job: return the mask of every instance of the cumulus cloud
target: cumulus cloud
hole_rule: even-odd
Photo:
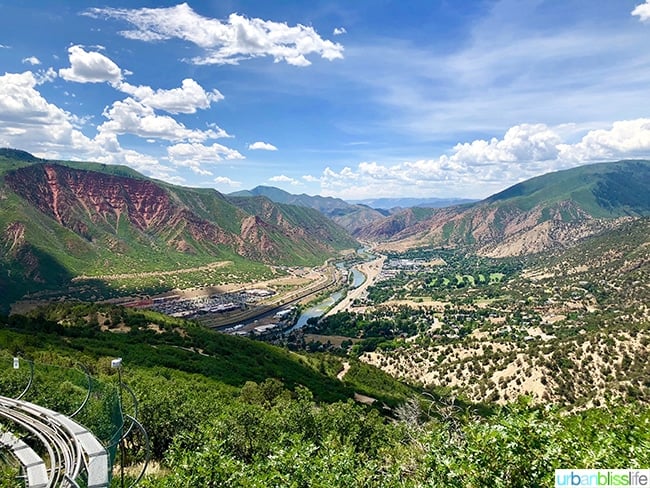
[[[70,68],[63,68],[59,70],[59,76],[68,81],[83,83],[97,83],[101,82],[118,83],[122,78],[122,72],[118,66],[109,58],[98,52],[91,52],[84,50],[83,46],[75,45],[68,48],[69,59],[71,66]]]
[[[560,145],[560,158],[564,160],[577,161],[592,161],[618,159],[634,157],[647,157],[650,153],[650,118],[641,118],[633,120],[615,122],[610,129],[601,129],[589,131],[578,143],[572,145],[564,144]]]
[[[319,178],[303,177],[307,181],[319,181],[324,194],[348,198],[357,198],[398,195],[429,196],[454,196],[485,197],[510,185],[539,174],[589,163],[629,158],[650,156],[650,119],[643,118],[616,122],[609,127],[587,131],[576,143],[563,142],[561,128],[552,128],[542,124],[524,124],[512,127],[502,137],[457,144],[450,153],[436,158],[410,161],[389,165],[372,162],[360,162],[355,169],[348,166],[339,171],[327,167]]]
[[[222,186],[237,187],[241,187],[241,182],[233,180],[227,177],[219,176],[215,178],[214,177],[214,182],[218,185]]]
[[[39,65],[41,64],[41,62],[36,56],[32,56],[23,59],[22,62],[24,64]]]
[[[650,0],[646,0],[644,4],[637,5],[631,13],[631,15],[638,16],[642,22],[650,22]]]
[[[224,160],[236,160],[245,158],[237,151],[217,143],[210,145],[206,145],[198,143],[178,143],[167,148],[168,158],[175,165],[190,168],[193,172],[203,175],[211,175],[211,172],[200,167],[205,164],[215,164]]]
[[[180,181],[171,169],[149,160],[139,153],[122,148],[117,136],[134,135],[148,141],[164,140],[176,144],[167,148],[169,160],[176,166],[184,166],[201,176],[213,175],[201,166],[208,160],[238,159],[243,157],[238,151],[216,144],[208,146],[203,144],[206,140],[230,137],[226,131],[213,124],[206,130],[189,128],[171,116],[155,113],[159,110],[174,114],[192,114],[201,109],[206,109],[225,97],[216,89],[208,91],[191,78],[184,79],[180,87],[169,89],[157,89],[147,86],[135,86],[123,80],[124,76],[131,72],[124,71],[110,59],[101,53],[86,51],[82,46],[74,45],[68,49],[71,68],[59,69],[59,75],[66,80],[84,83],[108,82],[117,90],[130,96],[122,100],[115,101],[102,112],[107,121],[99,125],[93,143],[101,149],[95,160],[109,159],[114,162],[119,156],[123,163],[136,167],[155,168],[155,177],[162,177],[167,181]]]
[[[207,91],[194,80],[189,78],[183,80],[181,87],[167,90],[163,89],[159,89],[155,90],[148,86],[134,86],[124,82],[119,84],[117,88],[121,91],[130,95],[142,103],[155,109],[159,109],[173,114],[184,113],[194,113],[199,109],[206,109],[210,107],[211,103],[223,100],[224,96],[216,89]]]
[[[482,140],[476,140],[470,143],[457,144],[454,148],[453,160],[469,161],[476,163],[512,162],[543,161],[554,159],[558,156],[558,145],[561,141],[558,135],[544,124],[522,124],[510,128],[501,140],[493,137],[490,141]]]
[[[192,114],[201,109],[206,109],[225,97],[216,89],[208,91],[191,78],[184,79],[180,87],[169,89],[157,89],[147,86],[136,86],[123,81],[123,77],[127,72],[123,71],[109,58],[98,52],[89,52],[80,46],[71,46],[69,50],[70,68],[59,70],[59,75],[67,80],[85,83],[108,82],[116,89],[131,96],[115,101],[102,112],[107,120],[98,126],[94,142],[103,149],[97,160],[110,154],[109,158],[114,160],[117,154],[130,160],[126,163],[132,166],[153,166],[152,161],[143,161],[138,152],[131,153],[121,147],[118,136],[134,135],[148,141],[163,140],[176,144],[167,148],[169,160],[176,166],[187,167],[195,173],[204,176],[213,174],[201,166],[209,160],[238,159],[243,157],[235,150],[217,144],[204,146],[206,140],[230,137],[225,131],[214,124],[204,130],[189,128],[171,116],[155,113],[159,110],[174,114]],[[168,169],[156,163],[156,176],[163,176],[166,181],[179,180]]]
[[[248,147],[249,150],[259,150],[274,151],[278,151],[277,147],[269,143],[259,141],[251,144]]]
[[[77,153],[73,159],[90,160],[107,164],[119,164],[128,166],[149,176],[176,184],[181,184],[185,183],[185,179],[177,174],[175,169],[164,165],[158,159],[151,155],[141,153],[135,150],[122,147],[114,134],[99,133],[93,141],[94,145],[94,152],[90,153],[85,157]]]
[[[338,36],[338,35],[342,35],[347,33],[346,29],[343,27],[338,27],[333,30],[333,35]]]
[[[281,183],[288,183],[292,185],[299,185],[300,183],[299,181],[293,178],[289,177],[285,175],[277,175],[279,176],[274,176],[270,178],[269,179],[270,182]]]
[[[159,41],[177,38],[193,43],[204,50],[204,55],[196,57],[191,60],[194,64],[236,64],[242,60],[266,56],[272,56],[275,62],[283,61],[291,65],[304,66],[311,64],[306,55],[316,54],[327,60],[339,59],[343,57],[343,46],[322,38],[312,27],[300,25],[290,26],[284,23],[263,20],[256,18],[251,19],[235,13],[231,14],[226,21],[204,17],[196,13],[186,2],[173,7],[161,8],[124,9],[116,8],[91,8],[84,13],[89,16],[112,18],[125,21],[133,25],[135,29],[120,32],[124,37],[143,41]]]
[[[32,147],[36,145],[38,149],[45,152],[68,146],[86,145],[89,141],[84,135],[75,128],[78,121],[74,115],[48,102],[36,88],[39,83],[38,78],[30,71],[22,73],[7,73],[0,77],[0,145],[15,147]]]
[[[108,120],[98,127],[98,131],[119,134],[132,134],[144,138],[155,138],[178,142],[185,140],[196,141],[202,141],[224,137],[223,133],[210,129],[204,131],[195,129],[190,129],[170,116],[156,114],[153,108],[128,97],[123,100],[115,102],[104,110],[103,114]]]
[[[153,157],[122,147],[114,134],[103,132],[92,139],[83,134],[77,127],[82,124],[82,120],[45,99],[37,88],[45,75],[38,76],[28,71],[23,73],[8,73],[0,77],[0,146],[26,148],[38,156],[46,158],[60,158],[76,160],[90,160],[110,164],[125,164],[151,176],[182,184],[182,179],[173,174],[174,170],[163,165]]]

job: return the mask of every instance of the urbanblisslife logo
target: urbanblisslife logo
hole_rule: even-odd
[[[555,487],[594,487],[605,488],[616,487],[639,488],[650,487],[650,469],[557,469],[555,472]]]

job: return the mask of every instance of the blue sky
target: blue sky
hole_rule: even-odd
[[[42,157],[126,164],[149,176],[188,186],[213,187],[225,193],[262,185],[277,186],[293,193],[330,195],[350,199],[385,197],[485,197],[517,182],[547,172],[593,162],[650,156],[650,0],[509,0],[469,1],[441,0],[219,1],[167,2],[113,1],[109,3],[32,1],[0,2],[0,146],[22,148]]]

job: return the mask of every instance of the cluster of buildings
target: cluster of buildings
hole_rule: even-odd
[[[413,259],[391,258],[385,262],[381,271],[376,281],[377,282],[383,281],[395,278],[401,271],[418,271],[426,265],[426,261],[422,259]]]
[[[290,321],[292,314],[297,308],[293,306],[288,308],[282,309],[277,312],[271,317],[259,321],[255,320],[252,324],[239,324],[223,329],[222,332],[229,334],[246,336],[253,335],[257,336],[266,335],[276,332],[281,332],[292,325]]]
[[[146,308],[160,312],[173,317],[180,317],[184,318],[191,317],[203,314],[218,313],[244,309],[247,304],[255,303],[276,293],[274,291],[266,289],[253,289],[232,293],[225,293],[194,297],[189,298],[178,295],[172,295],[160,297],[140,299],[125,305],[140,308]]]

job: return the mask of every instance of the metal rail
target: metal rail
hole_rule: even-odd
[[[121,425],[114,435],[120,434],[116,443],[105,446],[89,431],[71,419],[84,410],[92,396],[93,380],[87,368],[78,364],[85,374],[87,385],[85,397],[74,412],[62,414],[21,399],[32,389],[34,381],[34,362],[13,355],[13,369],[19,369],[19,362],[26,361],[29,366],[29,378],[22,392],[15,398],[0,396],[0,417],[12,422],[27,443],[10,432],[0,432],[0,456],[11,455],[22,467],[21,476],[27,488],[80,488],[108,488],[111,478],[113,449],[119,442],[121,450],[121,485],[124,486],[124,440],[137,429],[145,439],[145,462],[141,472],[131,487],[137,486],[144,475],[149,461],[150,445],[146,430],[137,420],[137,400],[131,389],[122,382],[120,370],[119,383],[119,405],[121,417]],[[127,390],[132,399],[133,416],[125,414],[122,403],[122,390]],[[115,363],[121,366],[121,359]]]
[[[4,432],[0,437],[0,444],[11,450],[14,456],[23,467],[24,470],[28,488],[47,488],[49,478],[46,465],[42,458],[29,446],[10,432]]]
[[[41,479],[33,480],[28,479],[28,487],[42,486],[44,481],[46,487],[54,487],[60,482],[65,471],[64,463],[69,457],[67,443],[63,441],[56,432],[52,430],[49,426],[38,420],[32,418],[24,413],[15,410],[3,404],[0,408],[0,415],[16,424],[31,434],[35,436],[38,440],[47,450],[49,465],[46,471],[48,476],[45,481]]]
[[[0,396],[0,415],[17,424],[37,437],[47,450],[49,457],[49,479],[46,485],[33,484],[28,480],[30,488],[40,486],[52,487],[56,486],[78,488],[76,481],[84,471],[87,475],[87,488],[104,488],[109,486],[109,469],[108,454],[100,442],[89,431],[66,416],[43,407],[20,400],[12,399]]]

